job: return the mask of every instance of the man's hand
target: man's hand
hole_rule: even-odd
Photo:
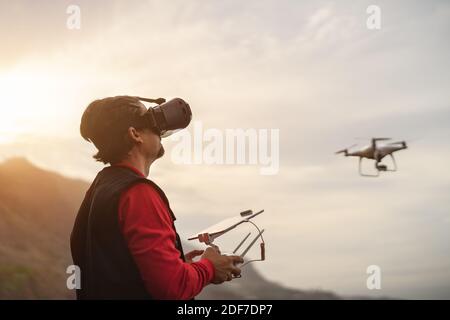
[[[194,250],[185,254],[185,261],[188,263],[192,263],[194,258],[203,254],[204,252],[204,250]]]
[[[217,247],[208,247],[202,256],[202,258],[205,258],[209,260],[213,263],[215,271],[214,280],[213,278],[212,283],[217,284],[223,283],[225,281],[229,281],[233,279],[233,275],[238,277],[242,271],[235,265],[239,263],[243,263],[243,259],[239,256],[225,256],[221,255]]]

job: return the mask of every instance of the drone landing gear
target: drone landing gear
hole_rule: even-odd
[[[393,169],[386,168],[388,169],[386,171],[394,172],[397,171],[397,165],[394,157],[393,154],[390,154],[390,156],[392,160],[393,165]]]
[[[376,174],[369,174],[363,173],[362,168],[362,157],[359,158],[359,173],[361,176],[368,177],[378,177],[381,171],[382,172],[393,172],[397,171],[397,165],[394,156],[391,154],[389,154],[392,160],[393,165],[391,169],[386,165],[381,163],[381,160],[376,160],[375,163]]]
[[[385,164],[381,164],[380,161],[377,161],[375,165],[375,166],[378,171],[389,172],[393,172],[397,171],[397,167],[395,159],[393,155],[391,154],[389,154],[392,160],[393,165],[392,168],[390,168],[386,165]]]
[[[368,177],[378,177],[379,175],[379,171],[376,164],[376,174],[369,174],[363,173],[362,168],[362,157],[360,157],[359,160],[359,173],[361,176]]]

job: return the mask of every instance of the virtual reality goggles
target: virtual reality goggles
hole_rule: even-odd
[[[166,137],[179,130],[186,128],[192,120],[192,113],[189,105],[182,98],[175,98],[167,101],[163,98],[153,99],[139,97],[135,97],[139,100],[152,103],[156,103],[157,107],[150,107],[146,113],[140,117],[139,121],[140,123],[140,127],[147,127],[153,130],[162,137]]]

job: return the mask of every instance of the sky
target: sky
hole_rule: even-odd
[[[200,121],[205,129],[279,129],[280,168],[276,175],[261,175],[258,165],[185,165],[173,163],[169,154],[177,143],[169,138],[164,141],[166,156],[151,167],[150,178],[163,187],[178,218],[177,228],[184,239],[208,225],[247,209],[266,209],[258,221],[266,229],[267,261],[258,264],[257,269],[269,279],[295,288],[331,290],[343,295],[388,296],[407,298],[450,298],[450,173],[447,168],[450,158],[450,69],[450,3],[443,1],[250,1],[87,1],[0,1],[0,111],[0,159],[23,155],[40,166],[90,181],[103,166],[92,159],[95,148],[79,136],[80,118],[86,106],[95,99],[122,94],[185,99],[193,109],[193,121]],[[357,160],[333,155],[336,150],[376,136],[385,136],[409,141],[409,149],[397,153],[398,171],[372,180],[357,175]],[[378,264],[382,273],[382,289],[368,291],[366,268]],[[372,31],[366,27],[368,5],[377,5],[381,10],[381,29]],[[81,13],[80,29],[67,29],[68,5],[78,5]],[[217,243],[225,248],[233,248],[243,230]]]

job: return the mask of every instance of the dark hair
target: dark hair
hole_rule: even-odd
[[[144,106],[137,98],[129,96],[117,96],[96,100],[90,103],[84,112],[81,119],[80,130],[81,136],[86,140],[94,143],[98,151],[93,157],[98,161],[111,164],[116,163],[122,160],[133,146],[127,135],[127,131],[130,126],[137,127],[134,124],[141,115],[142,111],[141,107]]]

